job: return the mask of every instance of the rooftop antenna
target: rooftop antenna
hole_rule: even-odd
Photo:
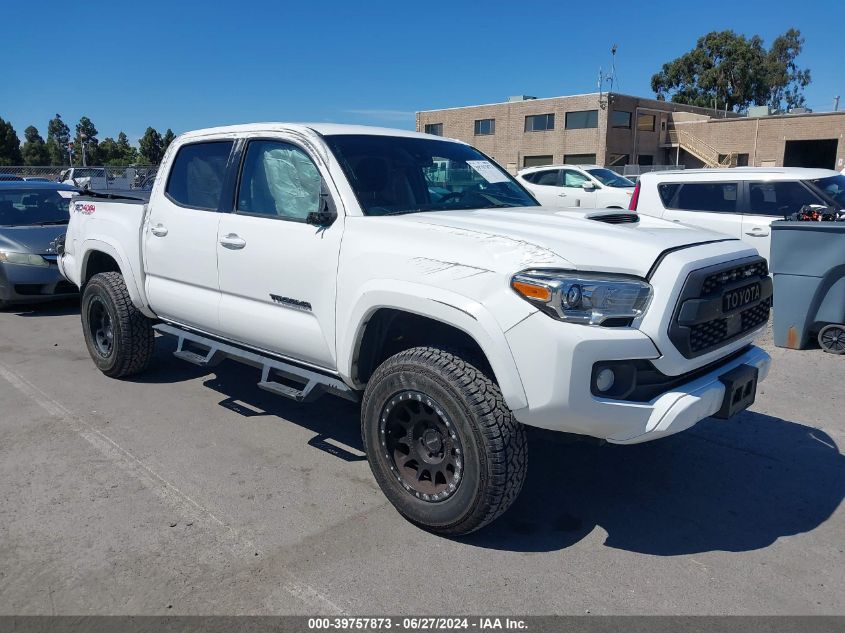
[[[616,78],[615,59],[616,53],[618,49],[618,44],[614,43],[611,49],[612,58],[611,67],[611,73],[609,78],[610,82],[610,90],[612,93],[614,83],[616,83],[618,88],[618,82]]]
[[[616,80],[615,57],[618,48],[618,44],[613,44],[611,51],[612,57],[611,68],[611,72],[606,75],[601,67],[600,68],[597,82],[599,94],[599,98],[598,102],[601,109],[606,109],[608,104],[608,99],[604,97],[603,87],[605,82],[609,83],[610,87],[608,93],[613,91],[614,82],[618,85],[618,81]]]

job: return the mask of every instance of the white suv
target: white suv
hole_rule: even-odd
[[[635,186],[633,182],[606,168],[596,165],[551,165],[524,169],[518,173],[517,178],[535,197],[543,206],[602,208],[627,208]]]
[[[800,210],[804,205],[813,204],[845,208],[845,176],[831,169],[788,168],[747,168],[711,169],[650,172],[641,176],[629,208],[640,213],[721,232],[742,240],[755,247],[768,260],[770,252],[770,224]]]

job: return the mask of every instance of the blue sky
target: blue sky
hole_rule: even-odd
[[[72,127],[82,115],[90,116],[103,138],[125,131],[134,142],[148,126],[180,132],[214,125],[271,120],[347,122],[413,128],[415,110],[495,102],[516,94],[551,96],[595,91],[599,66],[609,67],[611,44],[619,44],[616,66],[620,92],[651,97],[649,79],[663,63],[690,49],[704,32],[729,28],[749,35],[759,33],[767,42],[790,27],[798,27],[807,41],[799,65],[812,69],[813,83],[806,92],[808,105],[818,110],[831,109],[834,95],[841,94],[845,108],[842,31],[845,20],[845,1],[833,0],[805,2],[677,2],[656,4],[637,2],[473,2],[469,1],[423,2],[254,1],[78,2],[8,2],[3,8],[4,29],[1,45],[0,117],[11,121],[22,139],[24,128],[33,123],[46,138],[46,122],[58,111]]]

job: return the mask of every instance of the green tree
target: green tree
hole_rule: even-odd
[[[50,164],[55,166],[67,164],[66,158],[68,154],[67,146],[70,140],[70,129],[61,118],[61,114],[56,114],[54,118],[49,121],[47,131],[47,147],[50,157]]]
[[[153,127],[148,127],[139,142],[140,157],[142,162],[155,165],[159,164],[163,155],[163,141],[161,136]]]
[[[776,109],[793,107],[804,103],[802,91],[810,83],[810,70],[800,70],[795,61],[802,49],[803,41],[797,29],[791,29],[773,41],[770,49],[766,50],[762,38],[756,35],[748,38],[731,30],[709,33],[698,39],[695,48],[667,63],[651,78],[651,85],[658,98],[669,96],[673,102],[706,107],[727,108],[734,111],[743,111],[752,105],[770,105]]]
[[[172,129],[168,128],[163,136],[162,141],[162,151],[165,152],[168,148],[175,138],[175,134],[173,133]]]
[[[125,133],[121,131],[118,136],[117,143],[121,153],[122,159],[125,161],[124,164],[129,164],[137,162],[138,158],[138,150],[130,144]]]
[[[41,166],[46,166],[50,164],[50,155],[44,140],[40,135],[34,126],[30,126],[25,129],[25,140],[22,150],[22,157],[24,165]]]
[[[11,123],[0,118],[0,165],[21,165],[23,161],[21,153],[20,140]]]
[[[136,162],[137,158],[137,150],[129,144],[128,139],[124,133],[120,132],[117,141],[110,137],[105,138],[98,146],[99,155],[99,159],[104,165],[123,166]]]
[[[92,121],[84,115],[76,126],[76,133],[74,141],[74,147],[75,153],[81,157],[83,148],[86,154],[85,162],[90,165],[99,164],[100,160],[97,136],[98,132]]]

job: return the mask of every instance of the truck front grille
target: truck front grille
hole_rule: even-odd
[[[757,257],[692,271],[685,281],[669,331],[670,340],[686,358],[693,358],[713,351],[743,337],[767,322],[771,306],[772,284],[765,259]],[[725,306],[732,303],[724,298],[736,290],[753,299],[727,311]],[[753,288],[752,292],[742,293],[742,289]]]

